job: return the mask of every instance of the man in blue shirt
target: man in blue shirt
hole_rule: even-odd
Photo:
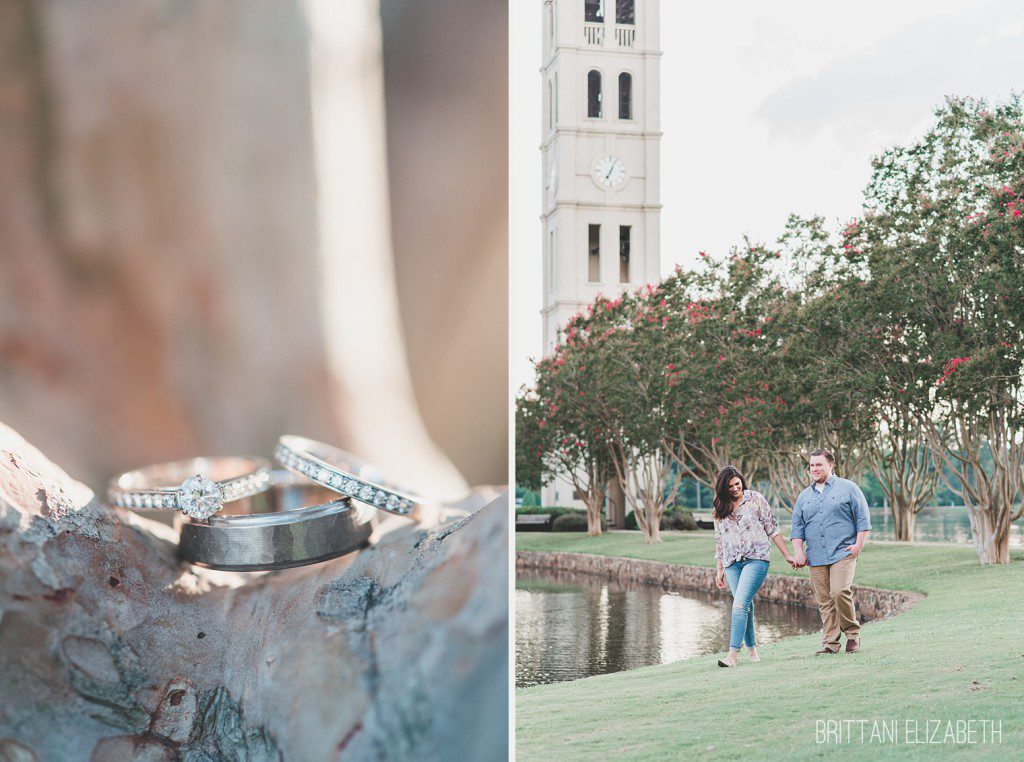
[[[799,495],[793,511],[791,537],[794,549],[794,564],[798,566],[809,565],[809,573],[823,624],[823,647],[817,654],[835,654],[839,651],[841,631],[847,635],[846,652],[856,652],[860,645],[860,627],[854,608],[852,589],[856,561],[871,528],[867,502],[861,489],[853,482],[834,475],[834,455],[827,450],[817,449],[810,453],[809,466],[813,483]]]

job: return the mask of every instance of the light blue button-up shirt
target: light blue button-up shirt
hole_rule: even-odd
[[[790,539],[802,539],[809,566],[832,565],[851,553],[845,548],[856,543],[857,533],[871,529],[867,502],[862,490],[852,481],[832,475],[826,482],[820,493],[815,490],[813,485],[804,489],[798,497],[793,512]]]

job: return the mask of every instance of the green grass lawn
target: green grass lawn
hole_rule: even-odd
[[[645,759],[848,758],[965,756],[998,759],[1024,759],[1024,551],[1014,551],[1011,565],[982,568],[972,547],[878,544],[868,544],[857,564],[856,584],[922,592],[928,595],[906,614],[863,626],[861,652],[816,658],[820,635],[795,636],[761,647],[762,663],[745,663],[743,651],[738,668],[726,670],[716,666],[717,656],[706,656],[658,666],[516,691],[516,755],[518,759],[640,758]],[[517,550],[568,551],[713,567],[713,532],[666,533],[662,544],[648,547],[639,533],[614,532],[595,538],[569,533],[517,533]],[[923,743],[929,720],[942,722],[962,720],[1002,720],[1002,742],[985,744]],[[816,720],[854,721],[852,743],[816,743]],[[899,743],[869,742],[875,721],[899,724]],[[771,573],[807,575],[807,570],[791,571],[774,549]],[[907,720],[918,722],[920,744],[904,743]],[[865,721],[865,742],[860,742],[860,721]]]

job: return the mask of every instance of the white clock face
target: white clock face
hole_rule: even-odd
[[[627,177],[627,173],[624,163],[619,159],[611,155],[598,158],[595,162],[592,176],[596,183],[602,187],[611,188],[618,188],[625,184]]]

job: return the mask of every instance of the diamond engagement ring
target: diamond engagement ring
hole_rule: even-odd
[[[315,482],[358,501],[391,513],[418,520],[424,498],[404,488],[387,481],[371,466],[340,449],[308,438],[290,435],[280,437],[274,456],[278,463],[293,472],[303,475]]]
[[[114,478],[108,487],[108,499],[111,504],[127,508],[177,510],[194,519],[204,520],[221,510],[225,503],[256,495],[267,490],[270,482],[270,462],[264,458],[245,456],[192,458],[128,471]]]
[[[178,552],[179,558],[199,566],[228,571],[254,571],[275,570],[321,562],[360,549],[368,544],[375,509],[360,503],[353,503],[330,489],[307,481],[282,470],[271,472],[269,490],[248,499],[235,502],[204,523],[177,517],[175,523],[180,533]]]

